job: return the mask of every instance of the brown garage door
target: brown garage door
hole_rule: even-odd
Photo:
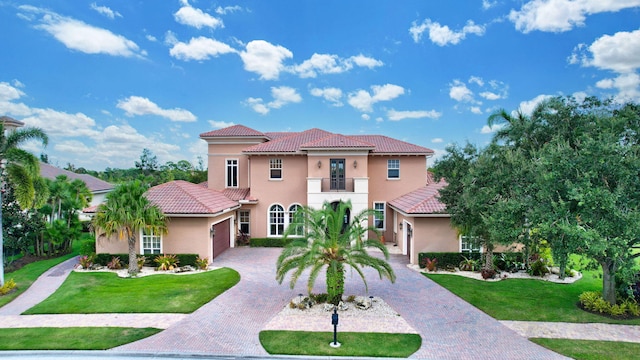
[[[228,219],[215,225],[214,224],[215,234],[213,241],[213,257],[215,258],[226,250],[230,247],[230,219]]]

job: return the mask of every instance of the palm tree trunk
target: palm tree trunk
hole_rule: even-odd
[[[337,263],[333,265],[335,266],[330,265],[328,266],[326,276],[327,291],[329,298],[329,302],[336,305],[341,301],[344,293],[344,265],[341,263]]]
[[[137,263],[137,257],[135,245],[136,245],[136,240],[135,236],[129,236],[128,240],[129,260],[128,273],[133,276],[137,274],[139,271]]]

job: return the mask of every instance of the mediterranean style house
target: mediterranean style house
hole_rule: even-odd
[[[282,237],[285,229],[292,221],[295,213],[301,206],[319,207],[325,202],[351,201],[354,214],[366,209],[375,209],[380,213],[369,220],[380,231],[382,240],[391,246],[395,245],[410,263],[417,264],[419,252],[458,252],[467,247],[452,227],[444,205],[437,200],[438,190],[447,184],[442,181],[435,183],[427,170],[427,161],[433,154],[433,150],[381,135],[342,135],[315,128],[300,132],[262,132],[240,125],[229,127],[200,134],[200,138],[208,143],[208,180],[206,184],[193,184],[183,181],[175,181],[152,187],[147,193],[147,197],[161,208],[170,219],[168,234],[140,234],[139,246],[141,254],[168,253],[196,253],[211,260],[230,247],[234,247],[245,234],[253,238]],[[97,241],[97,252],[126,253],[126,241],[101,240]]]

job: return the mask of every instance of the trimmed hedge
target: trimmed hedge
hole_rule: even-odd
[[[129,254],[115,254],[101,253],[95,255],[94,263],[98,264],[102,266],[106,266],[108,262],[110,262],[113,257],[119,257],[123,266],[124,267],[128,266]],[[178,260],[178,266],[185,266],[190,265],[196,267],[196,259],[200,256],[197,254],[175,254]],[[153,261],[156,257],[165,254],[148,254],[143,256],[146,256],[145,266],[157,267],[157,264]],[[142,256],[139,253],[138,256]]]
[[[291,238],[286,241],[282,238],[250,238],[249,243],[250,247],[284,247],[289,243],[291,242]]]
[[[464,260],[464,258],[475,260],[481,260],[484,253],[472,252],[474,253],[442,252],[425,252],[423,253],[419,253],[418,264],[422,265],[425,257],[431,259],[436,258],[438,261],[437,266],[441,268],[451,267],[458,267],[460,263]],[[494,252],[494,264],[500,260],[502,253],[498,252]],[[504,253],[507,254],[516,254],[518,261],[522,261],[522,253]]]

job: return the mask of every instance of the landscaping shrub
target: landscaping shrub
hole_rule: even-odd
[[[113,257],[117,257],[120,258],[120,263],[121,261],[122,266],[128,266],[128,254],[117,254],[99,253],[101,254],[96,254],[94,258],[94,264],[96,264],[102,266],[106,266],[110,262]]]
[[[117,270],[122,268],[123,266],[120,258],[116,256],[112,257],[111,261],[108,262],[106,266],[110,269],[113,270]]]
[[[496,271],[493,269],[486,269],[486,268],[481,270],[481,274],[482,278],[486,280],[487,279],[494,278],[496,274]]]
[[[463,256],[463,260],[459,263],[459,269],[463,271],[477,271],[480,267],[479,260],[474,260],[465,256]]]
[[[95,253],[96,248],[96,244],[95,239],[89,239],[91,240],[86,240],[82,241],[80,247],[79,251],[81,255],[85,255],[87,256]]]
[[[197,267],[196,260],[200,256],[197,254],[176,254],[177,259],[180,266],[185,266],[189,265],[192,266]]]
[[[579,301],[583,309],[588,311],[607,315],[618,318],[635,317],[640,316],[640,305],[633,300],[627,299],[620,303],[613,305],[610,304],[602,298],[601,292],[593,291],[583,292],[579,297]]]
[[[543,276],[549,273],[550,271],[547,265],[547,261],[543,258],[539,258],[531,264],[530,268],[528,271],[530,275],[535,276]]]
[[[434,257],[433,259],[427,257],[423,258],[423,263],[422,263],[419,265],[423,268],[425,268],[429,271],[435,271],[437,268],[438,259]]]
[[[472,253],[466,252],[462,253],[454,252],[424,252],[418,254],[418,265],[423,266],[426,257],[430,259],[437,258],[438,260],[438,266],[441,268],[446,268],[459,267],[462,261],[468,260],[481,261],[482,253]],[[493,254],[498,258],[501,258],[502,254],[506,254],[509,258],[514,260],[514,262],[523,263],[523,255],[519,252],[509,252],[503,253],[497,252]]]
[[[4,285],[0,287],[0,296],[5,295],[12,291],[16,286],[16,281],[15,283],[14,279],[9,279],[11,280],[5,281]]]
[[[84,255],[79,258],[79,264],[83,267],[81,268],[86,269],[90,268],[93,263],[94,259],[94,256],[90,255]]]
[[[282,238],[250,238],[249,243],[250,247],[285,247],[290,241],[291,243],[291,239],[286,240],[286,241]]]
[[[178,265],[179,261],[176,255],[168,254],[164,255],[159,255],[155,257],[154,262],[158,265],[157,269],[160,270],[172,270]]]
[[[199,256],[196,259],[195,264],[197,269],[202,270],[206,270],[208,267],[209,262],[208,258],[201,259]]]

